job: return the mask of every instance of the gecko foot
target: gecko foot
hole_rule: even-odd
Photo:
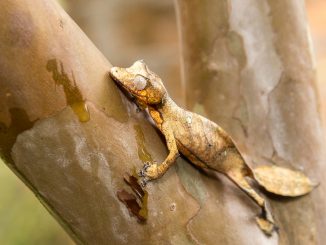
[[[149,179],[147,178],[142,178],[140,181],[141,188],[142,186],[143,188],[146,187],[146,186],[149,181]]]
[[[152,163],[146,162],[143,167],[138,173],[138,174],[141,178],[146,179],[147,182],[151,180],[152,180],[156,179],[160,177],[159,173],[159,169],[156,163]]]
[[[146,171],[151,165],[151,163],[150,162],[146,162],[143,166],[143,168],[139,171],[138,175],[141,177],[146,177]]]

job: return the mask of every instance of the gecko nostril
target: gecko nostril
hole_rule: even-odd
[[[116,67],[112,67],[111,69],[111,73],[114,74],[118,74],[118,69]]]

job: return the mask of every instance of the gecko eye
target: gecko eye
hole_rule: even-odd
[[[135,88],[138,90],[142,90],[146,87],[147,83],[147,82],[146,78],[140,75],[138,75],[134,78]]]

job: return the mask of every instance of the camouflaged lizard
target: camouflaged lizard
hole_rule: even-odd
[[[262,214],[256,219],[259,226],[266,234],[270,235],[275,229],[273,218],[266,205],[265,199],[252,188],[246,178],[246,176],[256,181],[267,190],[276,194],[287,196],[297,196],[305,194],[311,191],[313,186],[309,179],[301,173],[284,168],[269,166],[265,166],[256,172],[249,167],[244,160],[230,136],[219,126],[215,123],[199,115],[183,109],[176,105],[174,101],[170,98],[166,90],[160,77],[150,70],[143,61],[137,61],[129,68],[112,67],[110,71],[110,75],[122,88],[130,93],[134,98],[137,105],[143,109],[147,109],[149,114],[157,127],[165,137],[169,153],[166,159],[160,164],[155,164],[146,163],[140,171],[143,186],[150,180],[153,180],[161,177],[176,160],[180,152],[194,164],[200,168],[214,170],[226,175],[230,179],[256,203],[262,208]]]

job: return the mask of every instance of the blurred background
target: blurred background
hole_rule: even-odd
[[[113,65],[128,66],[137,59],[144,59],[156,73],[162,77],[172,98],[179,104],[183,105],[182,83],[180,78],[178,34],[173,0],[158,1],[151,0],[58,0],[68,13],[109,60]],[[2,162],[0,162],[0,245],[33,244],[74,244],[63,230],[43,207],[36,198]],[[321,105],[321,115],[325,126],[326,118],[326,5],[326,0],[306,0],[307,17],[309,22],[315,50],[317,74],[317,82]]]

